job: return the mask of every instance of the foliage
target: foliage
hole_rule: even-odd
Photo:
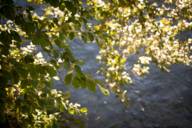
[[[0,115],[1,123],[10,127],[60,127],[57,122],[62,122],[66,123],[69,121],[67,117],[62,115],[70,115],[87,113],[87,109],[76,103],[69,103],[69,92],[62,92],[52,88],[53,80],[62,80],[66,84],[72,85],[76,88],[87,88],[95,92],[97,86],[106,96],[110,92],[104,87],[107,87],[119,97],[123,103],[127,103],[126,90],[122,89],[124,85],[132,83],[131,75],[137,75],[141,76],[149,73],[150,63],[154,63],[160,68],[167,71],[172,64],[181,63],[190,65],[192,60],[191,53],[191,46],[192,40],[189,38],[182,40],[177,37],[185,31],[191,31],[192,27],[192,0],[166,0],[159,3],[154,1],[140,0],[90,0],[85,1],[81,0],[30,0],[26,1],[8,0],[1,0],[0,5],[0,94],[1,111]],[[101,65],[99,73],[104,76],[105,80],[104,82],[95,79],[81,70],[80,63],[73,55],[69,45],[70,40],[75,38],[80,39],[87,43],[91,42],[96,43],[99,47],[99,54],[97,58]],[[127,69],[128,59],[136,53],[138,62],[131,65],[131,69]],[[58,76],[57,70],[63,66],[67,73],[63,79]]]
[[[108,84],[111,89],[120,97],[123,102],[127,102],[125,95],[126,91],[123,91],[120,85],[124,85],[128,83],[132,83],[131,76],[136,75],[142,76],[149,73],[150,63],[153,63],[163,70],[169,71],[169,67],[173,64],[180,63],[190,65],[192,61],[191,50],[190,46],[191,46],[192,41],[189,37],[184,40],[180,40],[178,37],[182,32],[187,31],[191,32],[192,28],[192,16],[191,18],[192,10],[191,8],[192,2],[191,0],[167,0],[159,2],[158,1],[138,0],[128,0],[130,1],[122,0],[95,0],[89,3],[90,5],[91,14],[95,16],[94,19],[99,22],[94,25],[95,32],[98,33],[97,37],[100,50],[99,54],[97,58],[103,65],[100,72],[105,76],[105,80]],[[126,61],[136,53],[138,61],[133,64]],[[129,70],[126,65],[129,65]]]
[[[8,0],[4,1],[1,1],[1,5],[0,46],[1,52],[0,60],[1,62],[0,83],[1,117],[0,116],[1,122],[10,127],[25,127],[23,128],[32,127],[56,127],[58,122],[66,122],[68,118],[60,119],[62,114],[69,115],[73,115],[87,113],[87,109],[76,103],[69,102],[70,92],[62,92],[52,88],[53,80],[58,80],[57,71],[58,67],[64,66],[68,72],[65,78],[66,85],[72,81],[72,82],[75,87],[81,85],[89,88],[95,90],[96,83],[93,79],[89,78],[83,73],[78,65],[78,61],[74,58],[67,43],[67,40],[73,27],[78,29],[78,24],[68,21],[70,23],[66,24],[64,23],[68,20],[66,15],[71,12],[66,9],[62,11],[54,7],[48,3],[44,3],[43,5],[36,3],[24,3],[28,5],[20,5],[15,1]],[[37,8],[42,9],[38,13],[42,13],[42,16],[37,15]],[[69,77],[70,71],[74,76]]]

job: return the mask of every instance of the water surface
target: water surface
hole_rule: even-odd
[[[69,88],[72,93],[72,100],[81,104],[88,107],[89,111],[86,121],[86,126],[89,128],[192,128],[192,69],[183,65],[173,65],[170,73],[164,72],[161,71],[154,66],[152,66],[151,73],[147,76],[143,78],[137,77],[134,78],[134,85],[127,86],[130,103],[129,107],[127,108],[112,94],[109,96],[104,96],[98,91],[95,93],[82,89],[77,89]],[[98,53],[98,47],[94,44],[85,44],[78,42],[76,39],[71,46],[76,57],[85,61],[85,62],[82,68],[85,71],[99,78],[100,76],[96,74],[99,65],[96,61],[95,57]],[[57,87],[61,89],[64,87],[62,83],[57,83]]]

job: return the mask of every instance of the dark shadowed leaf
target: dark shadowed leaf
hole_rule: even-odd
[[[76,8],[74,4],[70,1],[66,1],[64,2],[67,9],[73,13],[71,14],[75,14],[76,12]]]
[[[93,80],[89,78],[87,79],[86,80],[86,87],[91,91],[95,92],[96,90],[96,82]]]

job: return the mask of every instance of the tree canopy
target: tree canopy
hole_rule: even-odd
[[[149,73],[151,62],[164,71],[168,71],[171,65],[179,63],[187,65],[191,65],[192,60],[191,51],[191,45],[192,41],[191,37],[184,37],[183,32],[191,32],[192,28],[192,0],[164,0],[160,2],[153,0],[26,0],[1,0],[0,3],[0,96],[0,124],[10,127],[36,128],[37,127],[68,127],[64,125],[73,120],[73,115],[81,115],[87,113],[87,109],[81,106],[77,103],[71,103],[69,99],[70,93],[57,90],[52,87],[54,79],[64,81],[64,85],[72,85],[76,88],[86,88],[94,92],[97,86],[104,95],[108,95],[110,91],[116,94],[123,103],[127,103],[127,95],[122,86],[132,84],[132,76],[136,75],[141,76]],[[99,48],[99,53],[97,59],[101,65],[98,73],[104,77],[104,81],[98,80],[87,74],[81,70],[81,62],[75,58],[69,44],[74,39],[78,39],[88,43],[96,43]],[[137,61],[128,68],[126,65],[130,64],[128,60],[133,55],[137,55]],[[64,68],[66,72],[64,79],[59,77],[57,71],[60,67]],[[83,127],[77,120],[73,122]]]

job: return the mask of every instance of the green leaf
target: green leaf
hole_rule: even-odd
[[[75,14],[77,10],[76,9],[75,5],[70,1],[64,1],[66,7],[71,13],[72,11],[73,16]]]
[[[67,111],[72,115],[76,114],[75,113],[75,112],[74,108],[71,108]]]
[[[65,77],[64,79],[64,83],[67,85],[71,84],[73,75],[72,72],[68,72]]]
[[[69,36],[70,40],[74,39],[75,35],[73,32],[70,32]]]
[[[98,86],[100,90],[105,96],[109,96],[110,94],[109,90],[105,88],[98,84]]]
[[[64,98],[66,100],[70,98],[71,97],[71,93],[68,91],[66,92],[64,92],[62,96],[62,98]]]
[[[86,88],[86,77],[84,75],[83,73],[83,75],[79,76],[81,75],[78,75],[79,80],[79,84],[81,88]]]
[[[55,7],[57,7],[59,4],[59,0],[45,0],[45,1]]]
[[[95,40],[94,39],[94,37],[92,33],[88,33],[89,39],[91,41]]]
[[[34,33],[36,28],[35,23],[31,21],[32,22],[25,22],[25,24],[23,24],[27,33],[30,34]]]
[[[13,70],[12,73],[14,83],[18,83],[20,78],[19,75],[16,70]]]
[[[80,81],[79,78],[76,76],[75,76],[72,81],[72,85],[76,88],[79,88],[81,86],[79,85]]]
[[[85,43],[87,43],[87,36],[84,32],[84,35],[83,33],[81,37]]]
[[[50,44],[49,40],[45,37],[43,37],[43,35],[40,37],[36,37],[33,39],[33,43],[36,44],[41,45],[43,47],[50,46]]]
[[[82,71],[81,72],[81,68],[77,65],[75,65],[75,70],[77,74],[81,77],[83,75],[84,75]]]
[[[47,67],[47,72],[49,73],[51,77],[56,75],[57,74],[56,70],[52,67],[47,66],[46,69]]]
[[[89,110],[85,107],[84,107],[80,109],[80,112],[83,113],[87,113],[88,111]]]
[[[31,55],[26,55],[24,58],[24,62],[27,64],[35,62],[34,61],[33,56]]]
[[[22,41],[18,33],[14,31],[11,31],[11,35],[13,39],[19,42],[21,42]]]
[[[93,80],[89,78],[87,78],[86,81],[86,87],[91,91],[95,92],[96,90],[96,82]]]
[[[55,42],[56,45],[61,48],[65,48],[66,46],[64,40],[63,42],[64,38],[63,40],[59,39],[56,39]]]
[[[9,19],[13,20],[15,17],[15,10],[14,6],[8,5],[9,4],[2,6],[0,9],[0,15],[2,15],[6,17],[8,19]]]

